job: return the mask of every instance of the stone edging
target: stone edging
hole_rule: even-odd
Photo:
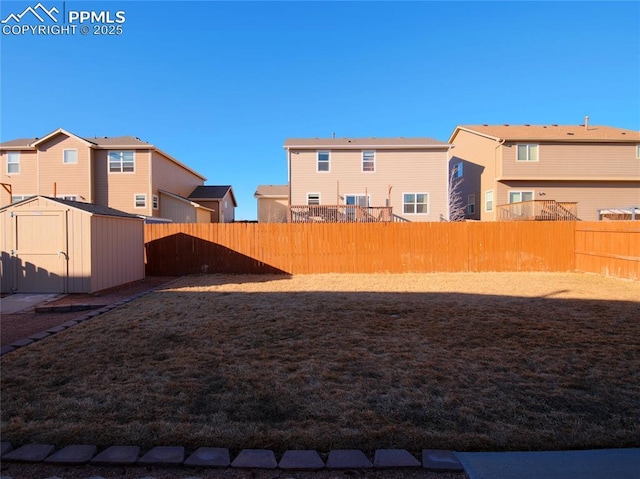
[[[141,455],[141,448],[137,446],[111,446],[98,453],[98,447],[91,445],[73,445],[57,450],[53,444],[28,444],[14,450],[10,442],[2,442],[1,457],[3,461],[53,464],[64,465],[96,465],[129,466],[139,465],[150,466],[182,466],[210,468],[265,469],[300,470],[342,469],[422,468],[435,472],[463,472],[464,470],[454,451],[440,450],[421,450],[421,461],[404,449],[377,449],[372,460],[359,450],[332,450],[322,455],[314,450],[287,450],[278,460],[274,451],[263,449],[243,449],[232,461],[229,448],[201,447],[186,456],[184,447],[176,446],[163,446],[155,447]]]

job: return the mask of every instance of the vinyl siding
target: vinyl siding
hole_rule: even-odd
[[[633,206],[640,206],[640,184],[636,182],[605,182],[599,181],[585,182],[508,181],[499,184],[495,197],[495,203],[499,205],[508,203],[509,191],[534,191],[536,200],[553,200],[561,202],[577,202],[578,217],[585,221],[598,221],[598,209],[613,208],[621,208]]]
[[[640,181],[640,162],[636,155],[636,144],[628,144],[585,143],[581,144],[563,143],[538,143],[538,149],[539,161],[534,162],[516,161],[517,155],[517,143],[509,142],[502,146],[504,160],[503,165],[502,177],[506,180],[531,179],[548,179],[569,180],[573,179],[614,180],[632,180]]]
[[[11,185],[12,195],[36,195],[38,190],[37,175],[37,153],[34,151],[20,151],[20,170],[18,174],[7,174],[7,163],[8,151],[4,150],[0,151],[1,167],[0,176],[2,183],[7,183]],[[4,206],[11,203],[11,195],[2,187],[0,187],[0,206]]]
[[[91,152],[89,147],[82,141],[64,134],[60,134],[55,136],[48,141],[39,145],[37,154],[39,166],[39,187],[38,194],[51,197],[75,195],[79,201],[90,202],[92,198],[91,183]],[[77,150],[77,164],[63,164],[63,153],[65,149]]]
[[[259,223],[284,223],[287,221],[288,205],[288,198],[259,198],[257,201],[257,217]]]
[[[160,217],[168,219],[176,223],[195,223],[197,220],[196,208],[189,202],[180,200],[168,195],[160,193]]]
[[[157,151],[152,151],[152,158],[153,163],[152,170],[152,194],[159,195],[159,190],[164,190],[183,197],[188,197],[197,186],[203,185],[203,180],[189,171],[183,168]],[[156,216],[159,214],[156,209]]]
[[[108,168],[108,151],[132,151],[124,149],[114,149],[112,150],[98,150],[94,151],[95,165],[94,175],[95,179],[96,203],[123,211],[131,214],[152,216],[152,193],[150,187],[150,160],[151,154],[150,150],[134,150],[134,160],[135,164],[133,173],[109,173]],[[135,194],[146,194],[147,199],[145,208],[136,208],[134,202]]]
[[[447,214],[447,149],[437,150],[376,150],[375,172],[362,172],[362,150],[332,150],[330,158],[330,172],[317,172],[317,150],[295,150],[299,154],[291,154],[291,205],[306,205],[308,193],[321,193],[321,204],[345,204],[346,195],[369,195],[371,206],[386,206],[389,199],[394,213],[413,221],[438,221]],[[403,215],[403,193],[429,193],[429,214]],[[320,147],[319,151],[328,151]]]

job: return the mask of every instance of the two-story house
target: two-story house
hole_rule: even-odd
[[[564,219],[599,220],[599,210],[609,208],[627,208],[640,205],[640,132],[613,127],[588,125],[588,117],[583,125],[465,125],[456,127],[448,141],[455,146],[450,152],[449,167],[461,181],[459,186],[468,219],[484,220],[543,219]]]
[[[448,218],[447,164],[449,144],[429,138],[311,138],[307,139],[286,139],[284,146],[287,157],[289,181],[290,221],[439,221]]]
[[[219,220],[214,211],[189,199],[190,195],[203,185],[206,178],[157,147],[132,136],[82,138],[63,129],[58,129],[43,137],[12,140],[0,144],[0,207],[31,196],[40,195],[74,200],[108,207],[149,218],[162,218],[177,222],[215,222]],[[166,194],[166,206],[163,199]]]

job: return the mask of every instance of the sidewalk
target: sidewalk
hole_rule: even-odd
[[[456,453],[470,479],[625,479],[640,479],[640,449],[607,449],[601,450],[567,451],[534,452],[474,453]]]

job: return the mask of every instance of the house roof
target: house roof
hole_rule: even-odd
[[[356,149],[369,148],[438,148],[449,147],[449,144],[441,141],[430,138],[407,138],[403,137],[389,138],[290,138],[285,140],[284,148],[288,149],[293,148],[352,148]]]
[[[25,199],[19,202],[8,205],[2,208],[3,210],[27,202],[32,201],[36,198],[44,198],[47,200],[62,204],[71,207],[96,215],[128,218],[141,220],[141,218],[137,215],[130,214],[116,209],[105,206],[59,198],[56,198],[44,196],[33,196]]]
[[[107,149],[118,148],[137,149],[154,150],[201,179],[206,180],[204,176],[189,167],[175,158],[151,144],[133,136],[103,137],[80,137],[61,128],[59,128],[41,138],[27,138],[11,140],[6,142],[0,143],[0,149],[13,150],[27,150],[36,149],[37,145],[44,142],[57,135],[62,134],[79,139],[81,141],[86,142],[89,147],[97,149]]]
[[[458,125],[449,139],[449,143],[454,143],[455,136],[461,131],[466,131],[478,134],[495,140],[516,141],[548,141],[571,142],[640,142],[640,131],[631,130],[607,126],[591,125],[554,125]]]
[[[234,206],[238,206],[237,205],[233,192],[231,185],[215,186],[214,185],[208,186],[203,186],[205,185],[196,187],[192,193],[188,197],[189,199],[194,200],[221,200],[229,193],[230,193]]]
[[[285,198],[289,196],[289,185],[259,185],[255,193],[254,192],[254,197],[271,198]]]
[[[205,210],[212,211],[211,209],[201,205],[198,203],[190,199],[165,190],[159,190],[159,193],[162,194],[166,195],[183,202],[187,203],[196,208],[201,208]]]

